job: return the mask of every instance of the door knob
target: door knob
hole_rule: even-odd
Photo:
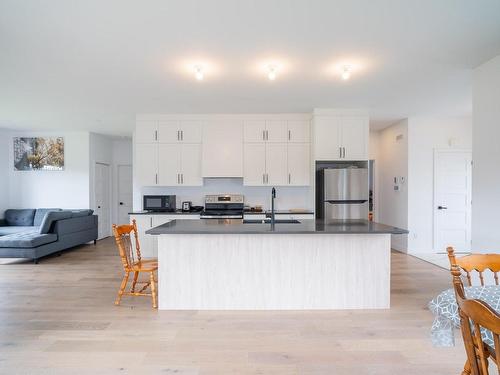
[[[96,207],[100,209],[102,207],[100,206]]]
[[[448,208],[444,206],[438,206],[438,209],[441,210],[445,210]]]
[[[124,203],[123,202],[119,202],[119,205],[124,205]]]

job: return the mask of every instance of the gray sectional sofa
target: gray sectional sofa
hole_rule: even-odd
[[[39,258],[54,253],[79,245],[96,240],[98,235],[98,217],[93,214],[93,210],[64,210],[56,208],[44,208],[40,209],[10,209],[5,211],[4,219],[0,219],[0,258],[30,258],[37,264]]]

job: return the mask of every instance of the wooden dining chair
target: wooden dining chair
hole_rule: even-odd
[[[119,305],[123,295],[140,296],[151,296],[152,300],[153,308],[157,308],[157,280],[155,276],[158,268],[158,264],[156,259],[143,260],[141,257],[140,246],[137,229],[136,221],[133,220],[131,225],[122,225],[118,226],[113,223],[113,232],[119,252],[124,270],[124,275],[117,297],[115,301],[115,305]],[[148,281],[138,281],[140,273],[150,274]],[[134,273],[130,291],[125,291],[129,279],[130,273]],[[137,284],[145,284],[137,293],[136,287]],[[149,286],[151,293],[144,292]]]
[[[485,285],[484,278],[484,271],[488,270],[493,273],[495,284],[499,286],[499,281],[498,272],[500,272],[500,254],[471,254],[458,258],[456,258],[453,247],[448,247],[447,252],[451,267],[455,265],[459,267],[464,272],[468,282],[468,286],[472,286],[472,276],[474,271],[478,273],[480,283],[483,287]]]
[[[500,369],[498,365],[498,359],[500,359],[500,315],[485,302],[477,299],[466,299],[465,292],[461,276],[462,274],[460,267],[454,263],[451,269],[453,277],[453,282],[459,313],[461,324],[461,328],[468,360],[462,374],[485,375],[489,374],[489,357],[496,365],[498,374],[500,374]],[[490,331],[493,339],[494,345],[493,347],[485,343],[481,334],[482,328]]]

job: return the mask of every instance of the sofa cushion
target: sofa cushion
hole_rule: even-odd
[[[71,218],[73,214],[69,211],[50,211],[45,214],[45,215],[44,219],[43,219],[39,229],[39,233],[42,234],[46,234],[50,232],[53,227],[53,225],[57,220],[61,220]]]
[[[33,226],[35,210],[33,209],[9,209],[5,211],[4,217],[6,222],[8,226]]]
[[[92,215],[93,211],[92,209],[76,209],[74,210],[70,210],[73,218],[76,217],[81,217],[88,216]]]
[[[57,241],[58,237],[56,234],[41,234],[34,230],[16,233],[0,237],[0,248],[28,248],[37,247],[49,243]]]
[[[47,212],[57,211],[61,211],[61,209],[59,208],[37,208],[34,217],[33,225],[36,226],[40,226]]]
[[[0,236],[11,235],[9,234],[18,233],[29,231],[29,232],[33,231],[37,231],[38,232],[39,227],[29,226],[3,226],[5,227],[0,227]]]

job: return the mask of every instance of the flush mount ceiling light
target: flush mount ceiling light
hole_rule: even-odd
[[[351,75],[351,67],[349,65],[345,65],[342,67],[342,71],[341,76],[343,80],[349,80],[349,79]]]
[[[203,67],[200,65],[195,65],[193,69],[194,69],[195,77],[198,81],[202,81],[204,78]]]
[[[273,81],[276,79],[277,75],[277,69],[278,69],[276,65],[272,64],[270,65],[268,65],[267,70],[268,71],[267,75],[269,80]]]

